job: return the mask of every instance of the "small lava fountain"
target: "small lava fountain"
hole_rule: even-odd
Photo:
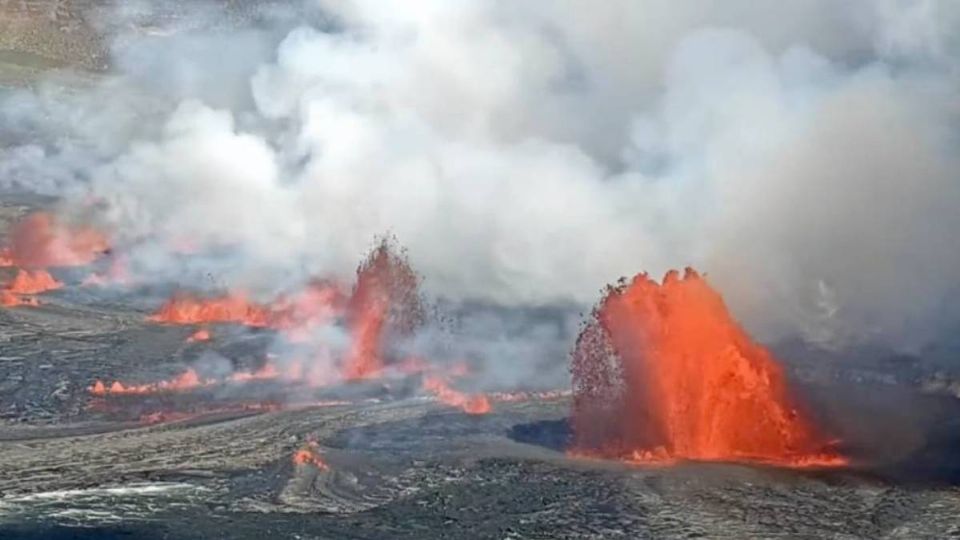
[[[47,271],[47,267],[81,266],[91,263],[110,249],[106,237],[91,227],[69,224],[46,212],[35,212],[27,215],[14,225],[7,240],[8,245],[0,250],[0,267],[18,267],[15,277],[0,290],[0,306],[9,307],[40,305],[38,300],[29,296],[58,289],[64,286]]]
[[[788,392],[782,367],[765,348],[752,341],[731,316],[720,295],[695,271],[688,268],[682,277],[675,271],[668,272],[660,285],[643,273],[618,287],[610,287],[578,339],[572,365],[574,391],[573,418],[574,454],[615,458],[648,463],[668,463],[679,460],[756,461],[785,466],[838,466],[847,462],[796,408]]]
[[[3,265],[34,269],[67,266],[81,266],[91,263],[110,248],[107,238],[97,230],[87,226],[69,224],[46,212],[34,212],[26,216],[15,225],[11,231],[8,239],[9,245],[3,251],[0,261]]]

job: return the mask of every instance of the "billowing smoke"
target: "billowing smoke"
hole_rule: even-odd
[[[104,25],[116,34],[111,75],[65,91],[59,81],[5,98],[1,109],[6,141],[0,178],[12,185],[100,205],[99,221],[139,260],[143,270],[168,279],[180,273],[158,247],[187,242],[204,249],[229,248],[233,254],[217,272],[231,285],[267,290],[314,275],[349,275],[376,235],[389,231],[406,247],[429,296],[503,306],[590,305],[603,285],[621,276],[693,264],[707,273],[748,328],[765,340],[796,334],[834,347],[866,339],[909,349],[937,339],[955,324],[960,276],[960,183],[955,176],[959,5],[944,1],[803,0],[762,3],[746,0],[687,3],[664,0],[490,2],[327,0],[292,9],[268,6],[239,24],[211,5],[149,28],[129,29],[152,15],[149,2],[123,12],[123,24]],[[515,341],[494,309],[471,319],[496,337],[463,341],[465,348],[493,342],[491,357],[535,356],[555,344],[550,323]]]

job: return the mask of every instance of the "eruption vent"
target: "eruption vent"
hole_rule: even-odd
[[[751,460],[791,466],[843,464],[845,460],[824,449],[829,445],[817,434],[811,423],[794,409],[789,398],[782,370],[768,351],[751,340],[730,315],[720,295],[691,268],[681,278],[676,271],[668,272],[661,285],[641,273],[630,283],[609,290],[578,339],[573,361],[575,452],[649,462],[669,462],[675,460]]]

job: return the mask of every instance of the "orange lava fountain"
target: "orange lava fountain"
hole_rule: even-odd
[[[37,294],[61,288],[64,284],[57,280],[48,272],[44,270],[24,270],[20,269],[13,280],[6,285],[6,288],[9,292],[19,294]]]
[[[61,288],[63,284],[57,280],[45,270],[26,270],[20,269],[12,280],[0,290],[0,305],[7,307],[30,306],[39,306],[39,301],[35,298],[27,296]]]
[[[348,379],[362,379],[378,375],[383,369],[382,347],[387,327],[400,334],[409,334],[423,321],[424,311],[419,294],[419,279],[403,256],[393,252],[385,239],[357,269],[357,281],[347,306],[347,315],[352,337],[352,344],[342,369],[343,376]]]
[[[56,266],[79,266],[91,263],[110,248],[106,238],[99,232],[87,226],[73,226],[60,222],[52,215],[46,212],[36,212],[28,215],[15,225],[10,234],[9,243],[0,260],[8,266],[19,266],[32,269]]]
[[[661,285],[642,274],[620,288],[611,288],[594,312],[594,320],[584,328],[577,342],[573,362],[574,401],[572,419],[575,436],[573,453],[659,463],[683,460],[756,461],[786,466],[835,466],[847,463],[792,405],[781,367],[766,349],[752,341],[730,315],[720,295],[691,268],[681,278],[676,271],[668,272]]]

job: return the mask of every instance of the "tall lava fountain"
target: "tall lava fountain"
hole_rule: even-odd
[[[789,466],[842,464],[844,460],[826,449],[828,443],[794,406],[786,386],[782,369],[768,351],[756,343],[733,320],[720,295],[696,272],[688,268],[682,278],[675,270],[667,273],[661,285],[641,273],[628,284],[610,287],[577,341],[572,365],[574,392],[573,419],[576,452],[650,462],[666,462],[679,459],[704,460],[760,461]]]

